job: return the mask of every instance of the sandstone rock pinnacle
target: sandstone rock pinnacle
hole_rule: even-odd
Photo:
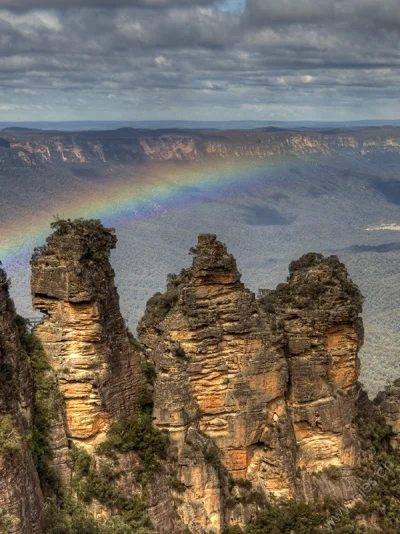
[[[113,420],[134,414],[138,403],[140,372],[140,358],[130,345],[127,330],[119,309],[119,299],[114,282],[114,272],[109,262],[110,252],[115,246],[116,238],[112,230],[104,228],[99,221],[60,221],[54,224],[55,232],[48,238],[46,246],[36,251],[32,260],[32,279],[33,307],[45,313],[44,321],[36,328],[36,334],[40,339],[56,373],[60,389],[65,398],[66,435],[90,451],[103,440]]]

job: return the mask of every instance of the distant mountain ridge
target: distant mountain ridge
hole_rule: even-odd
[[[112,121],[114,120],[94,121],[28,121],[15,122],[7,121],[0,122],[0,129],[4,129],[12,127],[16,127],[51,130],[81,131],[83,130],[102,129],[107,130],[125,127],[152,129],[172,128],[187,129],[216,129],[220,130],[229,129],[251,129],[263,127],[298,128],[323,128],[356,127],[381,126],[389,125],[400,126],[400,119],[381,119],[379,120],[339,121],[295,121],[261,120],[241,120],[219,121],[174,120]]]
[[[322,155],[326,156],[342,153],[364,155],[378,151],[400,152],[400,127],[390,126],[358,128],[312,129],[283,129],[270,126],[251,130],[205,130],[169,128],[165,129],[140,129],[124,127],[113,130],[100,130],[68,132],[12,128],[3,130],[3,148],[0,144],[0,161],[6,164],[11,157],[15,163],[31,166],[35,166],[46,163],[85,163],[93,161],[110,162],[139,163],[147,161],[175,161],[234,160],[240,158],[250,158],[254,160],[261,160],[277,156],[303,156]]]

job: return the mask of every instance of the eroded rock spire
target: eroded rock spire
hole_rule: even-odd
[[[345,268],[336,257],[324,258],[320,255],[310,254],[291,264],[289,282],[269,291],[259,300],[241,283],[235,260],[213,234],[200,235],[191,268],[169,278],[168,290],[150,299],[139,329],[140,339],[155,362],[157,370],[154,399],[155,425],[168,430],[177,447],[181,481],[187,486],[179,512],[193,533],[213,528],[219,532],[225,521],[244,523],[251,512],[252,502],[237,489],[228,489],[227,479],[246,480],[239,487],[248,486],[262,498],[299,496],[306,499],[323,497],[330,493],[348,500],[356,494],[355,481],[349,468],[357,462],[358,440],[354,423],[356,386],[359,370],[357,354],[364,338],[360,316],[362,299],[358,289],[350,280]],[[336,465],[344,474],[336,484],[328,483],[324,470]]]
[[[130,416],[135,412],[138,403],[140,372],[140,358],[130,345],[126,327],[119,308],[119,299],[114,282],[114,272],[109,261],[111,249],[115,247],[116,238],[112,230],[104,228],[99,221],[59,221],[53,224],[55,232],[47,239],[47,245],[37,250],[32,259],[32,279],[33,307],[45,313],[45,319],[37,328],[35,333],[41,341],[57,377],[60,389],[65,399],[66,435],[90,451],[103,440],[113,420]]]

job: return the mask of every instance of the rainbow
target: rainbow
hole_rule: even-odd
[[[244,191],[258,187],[265,187],[276,179],[289,164],[289,158],[275,159],[259,162],[243,160],[233,162],[200,164],[168,163],[147,165],[125,173],[123,177],[111,178],[106,181],[86,183],[77,191],[65,192],[58,198],[51,199],[51,212],[47,209],[27,214],[18,219],[18,224],[11,224],[2,229],[2,241],[0,245],[0,259],[9,273],[17,270],[20,265],[27,262],[35,246],[43,244],[46,237],[50,232],[51,216],[56,214],[64,218],[99,218],[106,226],[119,226],[126,221],[151,217],[163,210],[171,210],[196,202],[235,196]]]

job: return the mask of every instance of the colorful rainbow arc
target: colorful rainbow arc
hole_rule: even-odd
[[[14,225],[2,229],[2,242],[0,246],[0,258],[9,272],[28,258],[35,247],[43,243],[49,232],[52,214],[60,214],[65,218],[100,218],[105,225],[119,226],[126,220],[138,219],[150,217],[155,213],[154,205],[169,210],[201,200],[218,199],[236,195],[248,189],[271,181],[288,166],[288,158],[274,159],[270,161],[257,162],[245,160],[226,163],[209,163],[200,165],[174,164],[152,165],[124,177],[88,184],[82,189],[52,200],[50,212],[28,214],[19,221],[18,226]]]

